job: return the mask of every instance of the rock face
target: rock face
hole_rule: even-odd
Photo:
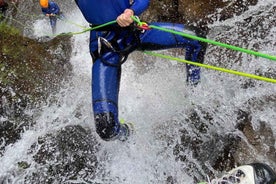
[[[199,106],[177,115],[177,119],[183,119],[183,123],[172,120],[162,123],[161,127],[156,127],[156,139],[166,142],[168,148],[164,146],[164,150],[172,147],[172,155],[176,161],[182,161],[185,165],[184,172],[193,176],[195,181],[203,179],[205,174],[212,176],[218,171],[230,169],[237,165],[248,163],[258,160],[254,158],[256,152],[263,155],[265,159],[270,161],[271,165],[276,164],[275,145],[275,137],[268,121],[258,119],[259,127],[254,129],[252,117],[257,108],[259,113],[268,109],[276,110],[276,95],[269,96],[263,95],[258,98],[252,98],[240,105],[235,106],[235,111],[232,115],[237,115],[237,119],[233,123],[237,125],[235,130],[226,134],[220,134],[217,129],[223,129],[215,119],[216,114],[211,111],[218,111],[219,107],[210,111]],[[0,24],[0,90],[1,100],[0,112],[1,116],[0,133],[1,137],[0,144],[0,157],[5,147],[17,141],[20,137],[21,133],[37,122],[33,121],[32,116],[24,113],[26,109],[38,108],[52,94],[58,91],[62,85],[62,81],[70,79],[71,67],[69,60],[71,55],[70,36],[59,36],[51,40],[45,38],[38,40],[23,37],[19,31],[4,24]],[[96,153],[101,145],[97,141],[94,134],[80,126],[69,126],[38,139],[36,143],[28,150],[35,163],[29,163],[23,159],[18,165],[20,172],[26,172],[24,180],[30,183],[61,183],[68,179],[74,180],[80,178],[89,183],[97,175],[96,171],[102,164],[97,159]],[[251,5],[257,4],[257,0],[230,1],[212,0],[160,0],[151,2],[151,6],[143,16],[146,21],[161,21],[180,22],[186,24],[193,24],[203,28],[208,29],[207,25],[215,21],[221,21],[244,12]],[[271,27],[275,26],[275,21],[262,25],[263,15],[258,17],[256,12],[256,16],[246,19],[239,23],[234,31],[237,37],[227,41],[231,43],[235,40],[243,40],[246,46],[253,36],[264,37],[269,33]],[[208,52],[212,54],[216,64],[223,66],[227,64],[217,62],[226,57],[236,56],[233,52],[211,47]],[[256,72],[275,79],[275,72],[272,68],[269,72],[260,70]],[[239,87],[245,89],[255,87],[254,81],[248,80]],[[261,42],[252,46],[257,49],[262,45],[269,44],[275,48],[275,42]],[[275,7],[266,15],[269,20],[275,20]],[[174,129],[176,136],[169,137],[164,130]],[[34,8],[33,1],[25,1],[24,6]],[[168,183],[174,183],[174,175],[167,178]],[[35,170],[28,170],[31,164],[35,165]],[[215,37],[224,43],[225,37]],[[0,182],[10,180],[0,176]],[[255,29],[259,25],[261,32]],[[230,65],[238,61],[233,61]],[[193,162],[196,159],[198,163]]]
[[[38,149],[38,153],[34,155],[34,159],[39,169],[35,171],[25,179],[26,182],[33,183],[64,183],[69,180],[76,180],[80,178],[85,181],[93,178],[99,164],[97,158],[95,154],[98,150],[99,146],[92,134],[80,126],[68,126],[58,131],[56,135],[48,135],[39,139],[37,144],[31,146]],[[63,161],[61,165],[59,161]]]
[[[254,5],[259,1],[255,0],[244,0],[240,1],[240,0],[229,1],[207,0],[200,0],[196,1],[192,0],[162,0],[158,1],[151,1],[151,5],[143,18],[149,21],[165,21],[183,23],[187,25],[194,25],[202,28],[208,30],[207,25],[216,21],[222,21],[232,17],[235,15],[239,15],[248,9],[249,6]]]
[[[18,30],[3,23],[0,26],[0,67],[1,71],[0,78],[0,84],[1,108],[0,106],[1,118],[0,131],[1,135],[4,135],[1,140],[1,149],[8,144],[12,143],[18,139],[24,127],[31,126],[32,122],[31,118],[23,112],[29,108],[37,107],[50,96],[49,95],[57,92],[61,85],[61,82],[70,76],[71,70],[71,65],[69,61],[71,54],[70,37],[62,36],[56,38],[50,41],[40,41],[27,38],[22,36]],[[23,121],[20,124],[16,123],[18,120]]]
[[[238,121],[237,125],[237,129],[241,131],[246,138],[247,142],[241,139],[241,142],[238,144],[239,146],[234,156],[236,158],[236,162],[242,163],[245,159],[248,162],[254,162],[254,153],[258,153],[269,159],[271,163],[276,163],[276,151],[274,146],[276,142],[275,137],[271,128],[266,121],[260,121],[259,123],[260,125],[258,129],[254,129],[252,125],[252,118],[251,114],[247,111],[240,110],[239,113]],[[264,97],[263,99],[252,99],[253,104],[258,104],[257,106],[261,108],[260,103],[270,104],[275,106],[276,104],[275,96],[268,97]],[[250,147],[247,145],[251,145]]]
[[[211,15],[216,16],[217,20],[221,20],[219,21],[225,20],[228,18],[233,17],[233,15],[239,15],[245,11],[248,10],[249,5],[254,5],[259,1],[255,0],[242,0],[226,1],[204,0],[197,1],[191,0],[179,0],[177,9],[181,18],[186,20],[190,22],[198,21],[198,20],[202,21],[207,19],[209,22],[212,21],[209,17]]]

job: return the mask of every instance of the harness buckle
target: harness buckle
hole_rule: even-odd
[[[102,51],[110,50],[114,52],[118,52],[116,50],[108,40],[103,37],[98,37],[98,54],[101,55],[102,53]]]

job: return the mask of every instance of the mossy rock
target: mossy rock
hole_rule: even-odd
[[[51,94],[58,92],[62,84],[61,82],[69,78],[72,70],[72,67],[69,61],[71,54],[71,43],[70,36],[59,36],[51,40],[45,41],[43,42],[22,36],[19,30],[4,23],[0,23],[0,86],[1,104],[0,109],[1,117],[5,122],[0,128],[0,134],[3,135],[0,145],[4,146],[14,142],[19,139],[22,132],[32,126],[34,122],[31,116],[25,114],[26,109],[31,108],[38,108],[49,96]],[[0,147],[0,151],[4,148]]]

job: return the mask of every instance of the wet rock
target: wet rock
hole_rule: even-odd
[[[182,122],[173,119],[155,128],[157,141],[163,141],[164,149],[172,149],[175,160],[183,163],[183,171],[193,177],[196,182],[205,178],[205,174],[212,176],[218,171],[228,170],[238,165],[262,160],[256,157],[256,153],[265,155],[263,159],[271,161],[271,165],[275,165],[275,136],[269,126],[270,122],[258,119],[259,126],[256,128],[252,118],[256,108],[261,112],[268,108],[275,109],[275,96],[262,96],[258,98],[253,98],[241,107],[236,107],[237,121],[236,130],[217,132],[217,130],[224,130],[216,120],[216,114],[209,110],[198,107],[182,114],[178,115]],[[62,80],[70,76],[70,65],[68,61],[70,54],[70,37],[58,37],[53,40],[46,38],[35,40],[25,38],[13,32],[13,30],[0,35],[1,41],[1,97],[1,106],[0,110],[4,120],[0,130],[4,137],[0,142],[2,147],[19,139],[21,131],[28,126],[33,126],[32,117],[27,116],[25,122],[19,126],[24,110],[36,103],[42,103],[51,94],[58,91]],[[26,182],[35,183],[63,183],[66,179],[73,180],[80,178],[87,179],[95,176],[96,169],[100,167],[95,154],[100,146],[90,132],[79,126],[70,126],[40,138],[29,150],[29,154],[33,155],[36,170],[25,178]],[[205,26],[211,22],[224,20],[247,10],[249,5],[253,5],[258,1],[213,1],[209,4],[204,1],[177,1],[162,0],[160,1],[152,1],[151,7],[144,15],[147,21],[171,21]],[[256,11],[254,15],[236,24],[236,29],[230,28],[223,28],[223,34],[216,37],[220,41],[235,44],[237,40],[242,40],[246,47],[256,37],[264,38],[274,33],[269,32],[275,24],[275,8],[271,8],[267,15],[262,14],[262,10]],[[215,60],[208,62],[222,66],[231,66],[241,61],[242,55],[212,46],[208,52],[215,56]],[[261,49],[263,45],[269,45],[274,48],[276,43],[261,41],[251,47],[255,49]],[[255,87],[256,83],[250,80],[241,83],[241,88],[245,89]],[[260,69],[255,72],[272,77],[276,76],[273,69],[266,71]],[[29,168],[30,163],[23,160],[17,164],[22,169]],[[167,183],[178,183],[172,176],[167,176]],[[263,19],[270,20],[270,23],[264,24]],[[228,57],[231,62],[222,62]],[[175,133],[166,134],[165,130]],[[229,37],[225,37],[228,29]],[[24,6],[31,6],[27,2]],[[235,36],[230,34],[234,32]]]
[[[99,164],[96,157],[95,153],[97,153],[99,145],[96,140],[91,133],[80,126],[67,126],[54,134],[50,134],[43,137],[39,138],[38,143],[32,146],[30,153],[34,153],[34,158],[37,169],[27,176],[25,179],[26,182],[35,183],[66,183],[66,181],[75,180],[84,181],[93,179]]]
[[[236,161],[241,163],[246,162],[256,162],[257,159],[253,156],[257,153],[263,155],[261,159],[270,160],[270,163],[266,163],[272,166],[271,167],[275,169],[276,157],[276,150],[274,146],[276,142],[275,136],[269,124],[273,124],[275,120],[271,119],[270,122],[259,119],[253,123],[252,116],[252,112],[257,111],[261,112],[266,110],[264,109],[276,107],[276,96],[264,96],[258,99],[256,98],[250,100],[248,104],[246,104],[244,110],[240,109],[238,112],[237,123],[236,127],[243,133],[243,140],[238,147],[239,151],[236,152]],[[256,126],[257,123],[257,128]]]
[[[249,6],[257,5],[257,0],[241,0],[243,1],[237,0],[233,1],[201,0],[196,1],[192,0],[161,0],[159,1],[152,1],[149,9],[142,18],[148,21],[165,21],[183,23],[187,25],[194,25],[203,29],[207,29],[207,25],[212,23],[216,21],[222,21],[232,17],[236,15],[239,15],[247,10]]]
[[[270,7],[262,7],[257,11],[254,12],[254,15],[250,15],[243,20],[235,22],[235,25],[231,27],[224,27],[222,31],[220,27],[216,27],[209,32],[223,31],[224,32],[223,36],[219,34],[214,38],[211,38],[214,40],[257,52],[264,53],[267,48],[275,48],[275,41],[266,38],[272,37],[273,31],[271,32],[276,25],[275,21],[272,20],[276,18],[275,13],[276,6]],[[257,60],[261,60],[262,58],[240,52],[235,50],[229,49],[224,48],[213,45],[209,45],[207,52],[212,53],[212,60],[208,60],[210,64],[224,68],[231,69],[235,66],[234,70],[242,71],[246,71],[249,67],[250,62],[253,62]],[[275,68],[269,64],[266,68],[260,66],[255,67],[251,71],[247,70],[246,74],[247,73],[269,78],[275,79]],[[242,81],[241,87],[245,89],[250,88],[256,87],[256,80],[249,79]],[[272,62],[268,59],[263,59],[267,62]],[[262,13],[263,9],[266,9],[266,13]],[[211,35],[208,36],[212,37]]]
[[[275,143],[275,136],[270,125],[274,123],[275,119],[270,119],[266,121],[259,119],[254,113],[262,114],[268,109],[275,113],[276,99],[275,95],[267,96],[264,95],[258,98],[252,98],[240,107],[235,107],[238,109],[236,122],[234,122],[235,128],[231,130],[225,129],[216,121],[217,115],[201,107],[197,106],[196,108],[175,116],[170,121],[159,123],[161,124],[154,128],[155,132],[156,140],[163,142],[165,152],[170,152],[166,149],[171,149],[176,161],[183,163],[183,171],[192,177],[198,182],[206,179],[206,174],[211,178],[216,176],[221,172],[230,170],[235,167],[240,165],[257,162],[263,162],[275,169],[275,160],[276,156]],[[254,123],[252,117],[255,115]],[[213,108],[213,112],[217,110]],[[186,120],[180,121],[182,119]],[[261,157],[257,155],[262,155]]]
[[[214,170],[221,171],[233,168],[235,166],[235,162],[234,155],[237,149],[237,146],[240,141],[240,138],[234,134],[229,133],[227,134],[222,134],[214,132],[215,127],[220,127],[219,123],[213,121],[212,115],[202,110],[195,111],[191,110],[186,119],[186,121],[182,123],[186,125],[181,127],[176,135],[180,136],[178,140],[176,137],[176,142],[172,142],[169,144],[175,145],[173,149],[173,153],[177,161],[184,162],[186,166],[184,171],[194,178],[195,181],[199,181],[205,178],[204,174],[208,174],[210,177],[215,175]],[[199,163],[199,165],[194,163],[193,159],[196,159]],[[206,167],[206,163],[208,163],[210,167]],[[205,116],[201,117],[203,113]],[[161,135],[159,131],[159,135]]]
[[[30,115],[26,114],[27,109],[38,109],[40,104],[44,103],[51,94],[55,93],[60,89],[62,81],[66,81],[70,77],[71,73],[72,67],[69,61],[71,54],[70,37],[66,36],[57,37],[47,42],[41,42],[22,36],[17,29],[2,22],[0,25],[0,68],[1,72],[0,77],[0,102],[1,122],[3,122],[1,130],[2,135],[7,135],[2,137],[1,143],[5,146],[10,143],[14,142],[19,138],[22,131],[27,129],[34,124]],[[16,128],[6,129],[5,125]]]

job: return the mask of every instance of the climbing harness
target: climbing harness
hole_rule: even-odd
[[[120,59],[119,60],[119,65],[123,64],[127,59],[128,55],[137,48],[139,47],[140,43],[140,34],[143,34],[145,31],[150,29],[147,23],[145,22],[141,22],[139,18],[135,17],[138,21],[133,23],[129,27],[123,28],[117,25],[118,24],[112,25],[108,25],[104,27],[100,27],[94,30],[96,31],[100,31],[113,32],[116,34],[111,38],[113,39],[108,40],[105,38],[101,36],[98,37],[98,50],[92,53],[92,57],[94,61],[98,58],[101,58],[102,60],[105,64],[114,65],[114,64],[109,63],[103,59],[102,55],[105,53],[110,52],[114,52],[118,54],[119,54]],[[122,37],[118,35],[120,35],[123,30],[127,33]],[[100,25],[94,26],[91,23],[90,27],[97,27]],[[130,37],[132,39],[129,43],[128,41]],[[119,39],[119,44],[118,42]]]
[[[109,63],[103,59],[102,55],[108,52],[113,52],[118,54],[120,59],[119,60],[119,64],[117,65],[122,65],[127,59],[128,55],[138,47],[139,47],[140,43],[140,34],[143,32],[139,29],[137,29],[134,25],[128,26],[130,27],[123,28],[118,25],[107,25],[109,26],[99,28],[94,30],[97,31],[106,32],[106,34],[111,34],[112,34],[110,39],[107,39],[107,35],[105,37],[101,36],[98,37],[98,50],[95,51],[91,54],[94,62],[97,58],[101,58],[104,63],[107,64],[114,66],[118,66],[113,64]],[[90,25],[92,28],[97,26]],[[123,31],[124,35],[121,35]]]

